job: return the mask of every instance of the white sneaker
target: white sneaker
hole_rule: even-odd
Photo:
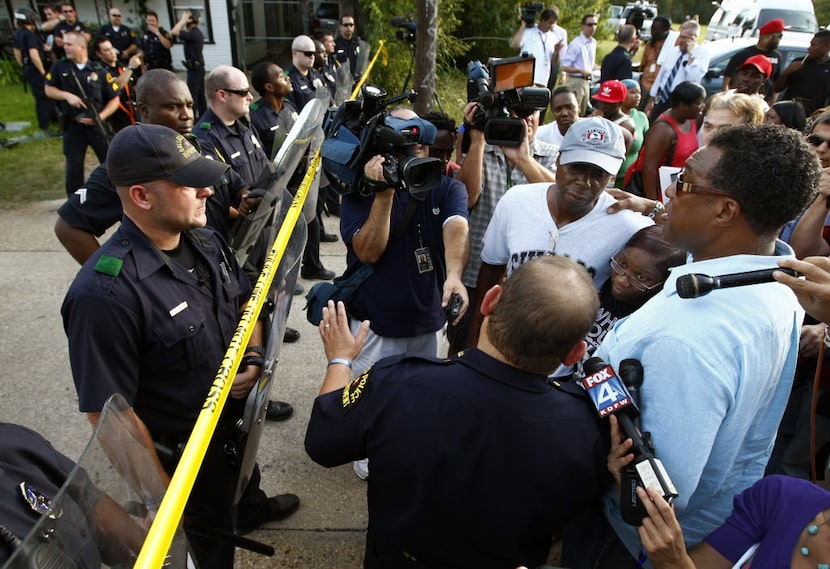
[[[353,469],[356,475],[362,480],[367,480],[369,476],[369,462],[368,458],[364,459],[361,459],[353,462]]]

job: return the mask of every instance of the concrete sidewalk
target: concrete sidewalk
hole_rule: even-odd
[[[90,436],[91,428],[78,410],[60,315],[61,302],[79,267],[55,238],[52,228],[61,199],[0,212],[0,288],[0,326],[3,330],[0,345],[0,421],[19,423],[38,431],[69,457],[78,458]],[[247,536],[274,546],[277,554],[272,558],[238,551],[237,567],[335,567],[361,567],[366,524],[366,483],[356,478],[350,465],[327,470],[309,460],[302,445],[312,404],[324,376],[326,360],[317,331],[305,321],[303,297],[295,297],[288,325],[301,331],[302,337],[298,343],[284,345],[272,398],[289,402],[296,408],[294,417],[283,423],[266,423],[259,454],[264,489],[270,494],[292,492],[301,497],[301,509],[288,520],[272,524]],[[345,266],[345,247],[341,242],[321,245],[324,266],[341,274]],[[337,231],[338,218],[325,219],[328,232]],[[301,280],[307,290],[313,283]]]

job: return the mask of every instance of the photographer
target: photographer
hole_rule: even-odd
[[[385,157],[377,155],[368,160],[364,168],[364,177],[375,191],[367,197],[355,193],[344,195],[341,207],[341,233],[348,250],[347,273],[351,273],[362,263],[375,264],[375,272],[361,284],[348,306],[355,334],[363,318],[372,321],[368,339],[352,365],[352,375],[358,375],[381,358],[406,352],[436,357],[445,320],[444,310],[454,292],[463,299],[461,314],[466,310],[468,299],[461,278],[469,253],[466,192],[460,182],[444,176],[439,187],[426,193],[410,215],[412,219],[404,220],[408,204],[417,199],[405,189],[396,189],[384,180]],[[435,127],[406,109],[397,109],[390,114],[409,121],[420,130],[420,141],[413,150],[417,157],[427,157],[436,132]],[[389,237],[402,222],[406,227],[394,240]],[[355,469],[364,480],[368,472],[356,462]]]
[[[552,29],[557,20],[555,13],[552,9],[545,9],[541,11],[540,20],[537,26],[534,22],[536,14],[534,7],[542,7],[541,3],[536,5],[529,4],[525,6],[520,23],[510,42],[511,48],[518,49],[522,52],[527,52],[535,57],[536,63],[534,74],[534,85],[538,87],[547,87],[551,72],[551,67],[556,57],[559,47],[557,38]]]

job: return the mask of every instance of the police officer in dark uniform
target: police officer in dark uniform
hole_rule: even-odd
[[[99,27],[98,36],[107,38],[118,52],[118,58],[125,67],[132,56],[138,52],[138,40],[137,35],[134,30],[122,23],[123,17],[120,9],[113,6],[109,11],[110,23]]]
[[[63,40],[66,58],[54,63],[46,77],[45,93],[50,99],[62,101],[64,116],[63,152],[66,158],[66,175],[65,188],[68,197],[84,184],[84,160],[87,147],[91,145],[101,163],[106,159],[108,134],[102,124],[119,108],[118,88],[106,80],[106,72],[101,65],[89,59],[86,40],[83,34],[71,32],[64,35]]]
[[[53,48],[53,52],[57,60],[63,59],[66,55],[63,43],[65,34],[72,32],[80,34],[85,38],[87,43],[91,41],[92,37],[90,28],[85,24],[77,19],[77,11],[72,3],[65,2],[60,5],[60,16],[61,22],[56,25],[52,31],[54,35],[55,41]]]
[[[134,99],[136,78],[136,72],[142,64],[141,58],[135,54],[127,63],[122,63],[118,58],[118,52],[107,37],[99,35],[93,42],[93,52],[97,60],[105,69],[107,82],[117,87],[120,102],[118,110],[110,117],[110,123],[115,133],[128,125],[136,122],[135,103]]]
[[[198,26],[200,18],[200,11],[185,10],[180,19],[172,29],[170,33],[184,43],[184,64],[187,70],[187,83],[194,99],[196,116],[201,116],[207,108],[204,83],[205,77],[205,64],[203,55],[204,35]]]
[[[336,56],[340,62],[349,62],[351,72],[356,81],[359,80],[362,70],[358,70],[357,60],[360,50],[360,42],[358,37],[355,33],[355,18],[351,15],[341,15],[339,25],[339,34],[335,41],[336,51]]]
[[[145,65],[148,70],[159,68],[166,69],[173,72],[171,48],[175,40],[170,33],[159,26],[158,13],[149,10],[145,15],[146,29],[139,42],[139,48],[142,52]]]
[[[363,322],[353,338],[344,305],[329,303],[319,328],[329,362],[320,397],[316,398],[304,443],[310,458],[330,468],[368,455],[372,468],[368,483],[369,519],[364,567],[394,569],[406,567],[474,567],[483,569],[541,565],[546,561],[553,536],[569,521],[597,505],[610,480],[606,466],[609,439],[608,424],[602,425],[586,393],[578,385],[549,381],[547,375],[561,363],[578,362],[585,350],[584,339],[599,308],[594,285],[585,269],[566,257],[544,257],[522,265],[502,286],[493,286],[482,306],[486,327],[476,349],[467,350],[450,361],[406,354],[383,359],[351,382],[351,361],[359,352],[368,332],[368,322]]]
[[[158,456],[166,470],[171,473],[199,414],[252,287],[225,242],[214,230],[203,229],[206,222],[205,205],[210,189],[229,166],[203,157],[181,134],[160,125],[136,125],[125,128],[113,139],[107,162],[109,176],[116,186],[125,211],[120,229],[83,266],[64,300],[62,311],[80,409],[95,423],[104,401],[113,393],[123,394],[156,443],[169,452]],[[187,523],[231,532],[234,528],[233,500],[238,468],[231,451],[237,443],[234,428],[248,393],[261,372],[255,360],[246,359],[233,380],[230,396],[199,472],[185,511]],[[189,534],[199,565],[203,568],[232,568],[234,549],[230,543]],[[261,521],[279,519],[293,513],[300,503],[296,496],[288,494],[261,501]],[[259,356],[262,336],[261,325],[255,326],[245,358]]]
[[[298,111],[286,97],[293,89],[291,82],[280,67],[274,63],[268,62],[261,62],[254,67],[251,74],[251,83],[262,98],[250,104],[250,111],[251,123],[258,135],[268,155],[274,157],[298,116]]]
[[[55,116],[55,104],[44,92],[45,77],[49,66],[48,60],[42,48],[42,44],[36,32],[37,16],[31,8],[24,7],[17,10],[14,15],[18,29],[14,31],[13,42],[13,48],[16,59],[23,69],[23,75],[30,87],[35,101],[35,108],[39,128],[45,131],[49,128]]]

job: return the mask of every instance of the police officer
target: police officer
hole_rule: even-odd
[[[107,81],[118,89],[119,99],[119,108],[110,118],[110,123],[116,132],[136,121],[134,99],[136,76],[135,74],[142,64],[141,58],[135,54],[127,63],[122,63],[118,58],[118,52],[107,37],[99,35],[93,42],[93,51],[97,59],[105,69]]]
[[[340,16],[339,29],[339,35],[335,41],[336,55],[339,61],[344,62],[348,61],[350,66],[350,70],[356,82],[364,71],[358,68],[358,57],[360,53],[360,42],[359,38],[355,33],[356,29],[355,17],[349,14],[345,14]]]
[[[89,59],[86,38],[80,33],[68,32],[62,38],[67,57],[54,63],[46,77],[45,93],[50,99],[62,101],[64,116],[63,152],[66,158],[66,173],[65,188],[68,197],[83,185],[84,177],[84,160],[87,147],[91,145],[100,163],[106,159],[108,133],[103,127],[103,122],[119,109],[118,87],[106,81],[106,72],[101,65]]]
[[[317,52],[314,40],[307,36],[299,35],[292,42],[292,64],[286,72],[292,84],[293,89],[288,98],[300,112],[308,102],[318,97],[318,89],[326,90],[324,96],[319,98],[326,98],[328,94],[323,78],[314,67]]]
[[[383,359],[351,382],[351,360],[357,356],[368,333],[368,322],[363,322],[353,337],[344,305],[330,302],[319,328],[329,362],[321,393],[315,401],[304,444],[310,457],[323,466],[336,466],[367,454],[373,467],[368,483],[369,519],[364,567],[475,567],[483,569],[542,565],[547,559],[552,537],[567,522],[593,507],[607,486],[606,453],[609,447],[608,427],[601,424],[585,392],[575,384],[548,382],[547,375],[561,363],[577,361],[585,351],[584,338],[598,310],[597,295],[588,273],[575,262],[563,257],[546,257],[529,262],[513,273],[503,286],[494,285],[482,307],[486,328],[476,349],[469,349],[450,361],[404,354]]]
[[[43,51],[41,42],[36,32],[37,16],[31,8],[24,7],[17,10],[14,15],[18,29],[14,31],[13,42],[13,51],[16,59],[23,69],[23,76],[28,83],[35,101],[35,108],[39,128],[45,131],[50,128],[55,112],[54,102],[45,94],[44,87],[46,73],[49,64]]]
[[[135,31],[123,24],[123,16],[119,8],[112,6],[109,11],[109,17],[110,23],[102,26],[99,30],[97,36],[107,38],[116,50],[118,58],[125,67],[130,60],[130,58],[138,52],[138,40]]]
[[[205,204],[212,185],[229,169],[226,164],[205,158],[181,135],[161,125],[134,125],[125,128],[114,137],[107,160],[108,172],[122,202],[124,214],[120,228],[82,267],[63,302],[62,311],[80,408],[94,425],[104,401],[113,393],[123,394],[154,441],[170,452],[159,457],[168,473],[175,468],[179,449],[189,436],[252,288],[225,241],[214,231],[206,228]],[[184,513],[190,524],[233,532],[233,501],[238,467],[228,451],[236,445],[234,426],[260,370],[255,361],[243,360],[243,366],[234,377],[229,399],[206,454]],[[233,545],[191,534],[190,539],[201,568],[228,568],[233,566]],[[287,494],[260,501],[259,522],[284,518],[294,512],[300,503],[296,496]],[[262,329],[256,325],[244,356],[257,357],[261,351]]]
[[[251,74],[251,84],[262,97],[250,105],[251,124],[258,135],[268,155],[273,156],[279,149],[298,116],[298,111],[286,97],[293,89],[291,82],[280,67],[274,63],[268,62],[261,62],[254,67]]]
[[[142,54],[147,70],[152,69],[161,68],[173,71],[171,48],[174,42],[174,39],[170,32],[159,26],[158,14],[153,11],[148,11],[145,17],[146,29],[139,42],[139,48]]]
[[[194,99],[196,116],[201,116],[207,108],[204,83],[205,77],[205,64],[203,55],[204,35],[198,26],[200,18],[200,11],[185,10],[180,19],[171,30],[171,34],[181,40],[184,45],[184,64],[187,70],[187,83]]]
[[[64,38],[67,33],[74,32],[82,35],[88,44],[92,39],[91,30],[87,25],[77,19],[77,12],[74,6],[71,2],[65,2],[60,5],[60,13],[59,17],[60,21],[52,30],[54,37],[54,43],[53,52],[57,60],[63,59],[67,55],[64,47]]]

